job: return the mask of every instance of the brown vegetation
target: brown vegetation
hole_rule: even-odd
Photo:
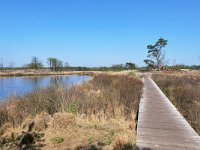
[[[52,71],[49,69],[23,69],[19,70],[15,69],[17,70],[0,70],[0,77],[18,76],[38,76],[55,75],[95,75],[102,74],[117,75],[123,75],[131,73],[133,74],[137,71],[135,69],[134,71],[130,70],[118,71],[119,72],[109,70],[105,71],[69,71]]]
[[[141,94],[142,84],[141,80],[125,75],[96,75],[89,81],[78,86],[63,86],[59,85],[45,89],[38,89],[31,93],[21,97],[13,97],[7,102],[0,105],[0,128],[1,141],[5,143],[0,143],[0,147],[9,148],[19,146],[20,140],[27,134],[36,139],[38,133],[39,135],[44,133],[44,137],[42,145],[47,144],[42,149],[75,149],[80,150],[93,148],[100,149],[123,149],[125,146],[133,149],[134,144],[136,121],[135,122],[136,115],[139,105],[139,101]],[[33,140],[33,145],[41,145],[41,137],[37,140]],[[27,131],[30,126],[30,124],[34,122],[32,129],[33,130]],[[25,131],[22,135],[21,131]],[[15,135],[12,139],[11,135]]]
[[[92,75],[100,72],[96,71],[52,71],[48,69],[37,69],[39,70],[31,69],[23,69],[21,70],[0,70],[0,77],[15,76],[38,76],[55,75],[71,75],[75,74],[82,75]]]
[[[194,75],[180,75],[182,74],[177,75],[169,74],[171,75],[161,74],[163,75],[154,74],[153,77],[154,80],[162,90],[176,107],[182,114],[196,131],[199,135],[200,133],[200,76]]]

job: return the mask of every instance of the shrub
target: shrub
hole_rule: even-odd
[[[94,143],[94,141],[92,137],[91,136],[88,140],[88,142],[90,145]]]
[[[70,113],[55,113],[53,116],[52,127],[55,128],[65,128],[69,126],[75,125],[76,121],[75,123],[75,115]]]
[[[59,144],[64,142],[64,138],[59,136],[57,136],[53,138],[52,137],[51,142],[54,144]]]
[[[36,131],[40,131],[48,127],[50,122],[52,119],[52,118],[49,114],[45,113],[42,113],[38,115],[37,114],[34,120],[35,126],[34,127]]]
[[[67,112],[72,113],[77,113],[78,109],[77,105],[72,103],[71,105],[70,103],[67,109]]]

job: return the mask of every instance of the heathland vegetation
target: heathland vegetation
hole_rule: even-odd
[[[190,74],[186,75],[182,73],[181,74],[177,73],[175,74],[153,74],[153,79],[158,85],[162,90],[175,106],[182,114],[196,131],[199,135],[200,133],[200,74]]]
[[[89,81],[80,85],[74,86],[68,86],[58,85],[44,89],[38,89],[31,93],[20,97],[11,97],[7,102],[0,104],[0,148],[5,148],[10,149],[30,147],[46,149],[75,149],[79,150],[86,149],[117,149],[134,149],[135,142],[136,116],[138,109],[143,84],[138,77],[133,77],[134,74],[126,75],[108,75],[102,74],[100,75],[96,75]]]

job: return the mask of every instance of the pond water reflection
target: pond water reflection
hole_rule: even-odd
[[[3,101],[13,95],[22,95],[32,91],[38,87],[43,88],[53,85],[60,84],[62,84],[67,85],[65,84],[72,85],[77,84],[90,79],[92,77],[88,76],[70,75],[59,75],[55,76],[33,76],[15,77],[0,77],[0,101]]]

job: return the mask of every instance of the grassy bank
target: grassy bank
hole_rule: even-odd
[[[56,75],[75,75],[73,74],[78,75],[96,75],[104,73],[105,74],[122,74],[135,73],[136,71],[137,70],[131,71],[132,70],[116,71],[108,71],[110,70],[106,71],[52,71],[49,69],[37,69],[39,70],[33,69],[22,69],[20,70],[0,70],[0,77],[18,76],[39,76]]]
[[[74,75],[72,74],[81,75],[90,75],[97,74],[100,72],[96,71],[97,72],[93,71],[52,71],[48,69],[37,69],[39,70],[31,69],[25,69],[27,70],[23,69],[25,70],[0,70],[0,77],[18,76],[38,76],[55,75]]]
[[[31,93],[22,97],[13,97],[7,102],[0,105],[0,128],[1,141],[0,146],[3,148],[13,148],[27,146],[38,147],[42,147],[42,149],[91,149],[121,149],[125,148],[134,149],[135,139],[136,115],[139,105],[139,100],[141,95],[142,83],[140,79],[134,78],[127,75],[107,75],[95,75],[92,80],[81,85],[72,87],[59,85],[45,89],[38,89]],[[26,138],[27,134],[32,137],[33,141],[28,140],[28,144]],[[26,142],[22,143],[24,139]]]
[[[200,76],[196,75],[181,75],[183,74],[175,75],[174,74],[168,75],[163,74],[161,75],[156,74],[152,76],[154,81],[155,81],[162,90],[176,107],[182,114],[196,131],[199,135],[200,133]]]

